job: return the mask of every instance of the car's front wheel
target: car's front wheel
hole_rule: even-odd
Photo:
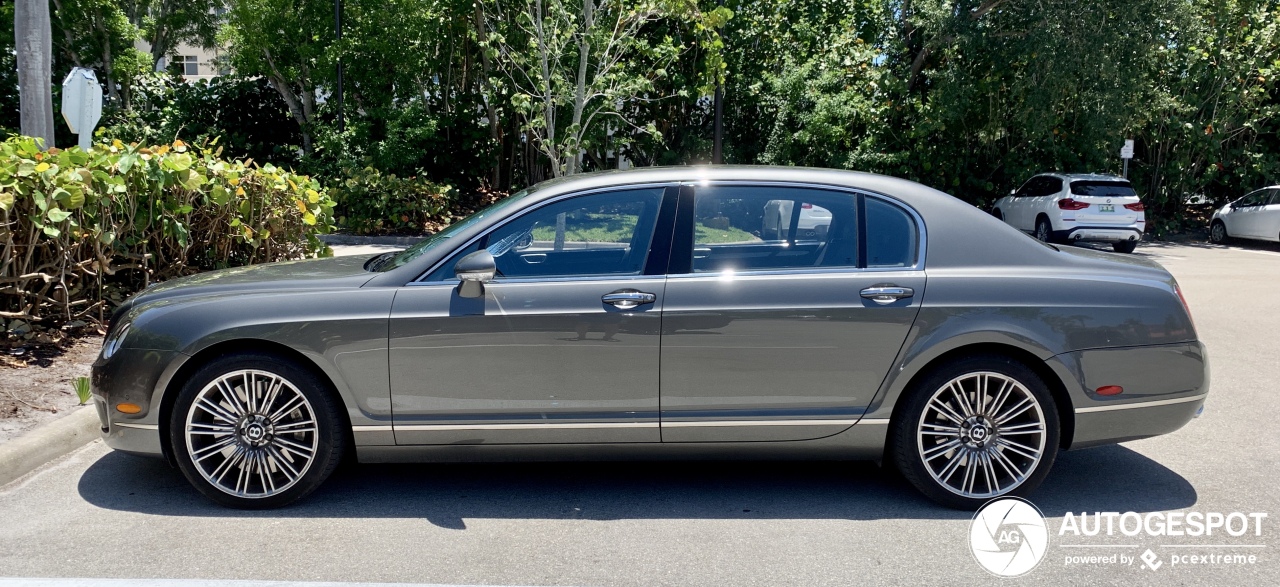
[[[325,384],[315,374],[280,357],[254,353],[221,357],[199,369],[183,386],[169,419],[169,440],[178,465],[188,480],[205,496],[225,506],[248,509],[272,508],[288,504],[314,491],[335,469],[345,448],[346,436],[340,428],[342,420]]]
[[[1230,238],[1227,232],[1224,221],[1216,220],[1212,222],[1210,230],[1210,241],[1215,244],[1226,244]]]
[[[974,510],[992,498],[1008,495],[1026,495],[1043,481],[1056,457],[1060,433],[1057,409],[1045,383],[1030,368],[1008,357],[983,355],[958,360],[937,369],[912,388],[894,423],[892,455],[905,478],[932,500],[949,507]]]

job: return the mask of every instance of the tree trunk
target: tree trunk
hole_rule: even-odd
[[[477,1],[474,6],[474,16],[477,29],[477,40],[482,46],[480,52],[482,67],[481,86],[487,114],[490,137],[499,150],[499,156],[492,167],[491,185],[494,190],[501,189],[501,155],[502,143],[496,109],[493,103],[492,88],[489,78],[492,70],[487,51],[482,47],[487,44],[487,32],[485,25],[482,4]]]
[[[585,106],[585,95],[590,46],[589,41],[591,32],[594,25],[594,11],[593,0],[583,0],[583,27],[578,40],[579,60],[575,89],[571,127],[574,133],[570,152],[566,154],[566,174],[571,175],[581,171],[582,151],[581,140],[585,133],[582,127],[582,117]]]
[[[54,121],[52,95],[52,37],[49,4],[46,0],[15,0],[15,34],[19,84],[20,88],[20,132],[24,135],[44,139],[44,149],[54,147]]]

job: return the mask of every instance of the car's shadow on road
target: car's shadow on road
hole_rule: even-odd
[[[899,477],[870,463],[812,462],[680,462],[521,463],[390,465],[354,465],[341,470],[313,495],[288,508],[266,511],[239,511],[216,506],[197,493],[178,472],[162,461],[109,453],[88,467],[77,486],[83,499],[98,507],[157,515],[274,518],[313,517],[354,518],[421,518],[443,528],[465,529],[465,519],[506,518],[615,520],[623,519],[966,519],[972,514],[940,507],[925,499]],[[1189,507],[1197,502],[1197,491],[1179,474],[1123,446],[1112,446],[1061,454],[1050,476],[1029,498],[1049,516],[1059,516],[1068,511],[1154,511]]]

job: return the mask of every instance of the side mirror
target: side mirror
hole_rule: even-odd
[[[1018,189],[1014,188],[1009,190],[1009,196],[1014,196],[1017,194],[1017,190]]]
[[[496,274],[496,263],[492,254],[484,248],[465,256],[455,264],[455,275],[460,280],[459,295],[464,298],[476,298],[481,297],[485,294],[483,284],[492,280]]]

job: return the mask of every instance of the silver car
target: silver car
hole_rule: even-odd
[[[971,509],[996,496],[1030,493],[1047,475],[1058,452],[1168,433],[1199,413],[1209,388],[1207,358],[1173,277],[1155,263],[1129,256],[1042,244],[956,198],[908,181],[863,173],[795,168],[715,167],[651,169],[584,175],[545,182],[494,205],[404,251],[371,258],[334,258],[229,269],[161,283],[131,298],[114,316],[91,380],[105,440],[115,450],[168,458],[201,493],[228,507],[261,508],[286,504],[317,489],[345,455],[366,462],[469,460],[753,457],[886,461],[931,499],[948,506]],[[770,201],[829,210],[831,224],[820,239],[757,237]]]

